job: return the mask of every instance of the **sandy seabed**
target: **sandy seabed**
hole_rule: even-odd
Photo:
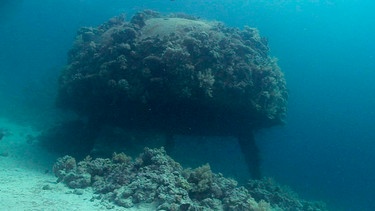
[[[57,157],[45,151],[37,146],[34,142],[34,138],[39,134],[30,127],[12,123],[4,119],[0,119],[0,129],[6,134],[0,141],[0,209],[10,211],[31,210],[35,211],[40,210],[46,211],[47,210],[81,210],[79,211],[91,210],[154,210],[153,204],[143,204],[138,207],[128,209],[116,206],[107,201],[97,199],[90,188],[79,190],[73,190],[60,183],[56,182],[56,178],[52,172],[52,167]]]

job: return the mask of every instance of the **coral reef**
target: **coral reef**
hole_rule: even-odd
[[[162,15],[153,11],[148,10],[138,13],[128,22],[123,16],[115,17],[97,27],[84,27],[79,30],[75,43],[69,54],[68,64],[60,75],[57,106],[74,111],[88,120],[88,126],[80,126],[84,132],[75,133],[89,136],[78,142],[72,141],[68,148],[77,149],[74,153],[78,154],[79,149],[87,150],[93,148],[95,137],[104,126],[120,127],[144,133],[159,133],[166,136],[165,148],[169,151],[173,150],[173,135],[224,136],[232,136],[237,137],[250,172],[254,178],[260,178],[259,155],[253,135],[256,129],[282,124],[286,115],[287,91],[284,76],[277,64],[277,60],[269,56],[269,50],[266,39],[261,37],[257,29],[248,27],[241,29],[228,27],[221,23],[203,20],[187,15],[180,14]],[[72,140],[80,139],[77,135]],[[86,143],[79,147],[79,143]]]
[[[59,182],[63,182],[71,188],[81,188],[92,187],[95,192],[100,195],[100,199],[112,202],[119,206],[129,208],[141,203],[154,203],[157,210],[237,210],[241,211],[290,210],[325,210],[324,206],[310,202],[301,201],[294,195],[281,190],[276,184],[263,181],[249,181],[248,187],[238,186],[236,181],[226,178],[222,175],[213,173],[208,164],[195,169],[184,169],[176,162],[166,154],[164,149],[153,149],[145,148],[144,152],[135,160],[122,153],[114,153],[111,159],[95,158],[88,157],[77,164],[73,157],[67,156],[58,159],[53,170]]]
[[[282,123],[286,113],[287,92],[284,77],[276,63],[276,59],[269,57],[266,39],[261,38],[257,29],[246,27],[242,30],[225,26],[217,22],[201,20],[187,15],[175,14],[165,16],[153,11],[138,12],[128,23],[122,16],[116,17],[97,27],[84,27],[79,30],[74,46],[70,51],[68,65],[61,73],[58,100],[58,105],[62,108],[70,109],[95,121],[135,128],[158,129],[175,133],[195,133],[236,135],[237,130],[272,126]]]
[[[281,186],[272,179],[268,178],[264,178],[261,180],[249,180],[246,187],[249,191],[250,195],[256,200],[263,200],[269,202],[273,207],[277,207],[281,210],[304,210],[308,211],[319,210],[326,210],[325,203],[316,201],[313,202],[299,199],[297,194],[289,188],[285,186]]]

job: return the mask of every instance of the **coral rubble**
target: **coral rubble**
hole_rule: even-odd
[[[123,153],[114,153],[111,159],[95,158],[88,157],[77,163],[73,157],[67,156],[58,159],[53,170],[59,181],[63,182],[71,188],[81,188],[92,187],[95,192],[100,195],[101,199],[112,202],[119,206],[129,208],[144,203],[152,203],[156,206],[156,210],[236,210],[242,211],[281,210],[325,210],[323,205],[316,203],[301,201],[294,195],[281,189],[273,183],[262,181],[250,181],[247,187],[238,186],[236,181],[226,178],[222,175],[213,173],[208,164],[195,169],[185,169],[166,154],[164,149],[153,149],[145,148],[144,152],[134,161]]]

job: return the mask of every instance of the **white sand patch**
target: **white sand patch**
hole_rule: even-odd
[[[4,210],[103,210],[99,203],[90,200],[93,194],[88,191],[83,191],[81,195],[73,194],[73,191],[68,189],[62,184],[55,184],[56,179],[51,175],[42,174],[31,170],[17,168],[5,169],[2,167],[0,174],[0,207]]]
[[[0,169],[0,209],[11,211],[29,210],[36,211],[58,211],[63,210],[76,211],[115,210],[127,210],[131,211],[140,210],[155,210],[155,207],[150,204],[145,204],[129,209],[122,208],[108,202],[99,198],[90,188],[77,190],[71,189],[60,183],[56,183],[56,177],[51,173],[52,165],[56,161],[56,156],[45,151],[37,146],[30,138],[35,137],[38,133],[31,128],[14,124],[6,120],[0,118],[0,129],[5,130],[7,134],[0,141]]]

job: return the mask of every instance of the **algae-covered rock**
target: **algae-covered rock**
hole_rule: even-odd
[[[142,128],[167,130],[176,133],[225,134],[233,135],[238,130],[272,126],[282,123],[286,113],[287,92],[284,77],[274,58],[269,56],[266,38],[261,37],[257,29],[246,27],[242,30],[228,27],[218,22],[202,20],[185,15],[174,15],[164,16],[152,11],[145,11],[136,14],[130,21],[125,21],[123,17],[116,17],[97,27],[84,27],[79,30],[74,46],[69,54],[68,65],[62,73],[59,82],[58,105],[63,108],[70,109],[97,121],[134,128]]]
[[[91,175],[86,172],[86,169],[84,169],[77,167],[76,161],[74,157],[69,156],[65,156],[63,157],[58,159],[58,160],[53,167],[53,171],[59,182],[61,181],[65,183],[68,187],[73,188],[85,188],[91,185]]]
[[[124,153],[114,154],[112,159],[97,158],[95,159],[87,158],[77,164],[74,158],[67,156],[58,159],[54,167],[54,171],[59,180],[71,188],[79,188],[92,187],[95,192],[101,196],[99,198],[109,201],[126,208],[135,207],[145,203],[152,204],[156,210],[220,210],[227,211],[231,210],[256,211],[279,210],[326,210],[324,204],[302,200],[290,191],[286,191],[268,180],[250,180],[247,186],[238,186],[236,181],[212,172],[208,164],[195,169],[185,169],[167,155],[164,149],[153,149],[146,148],[135,160],[130,160]],[[123,162],[118,162],[118,156],[125,158]]]

